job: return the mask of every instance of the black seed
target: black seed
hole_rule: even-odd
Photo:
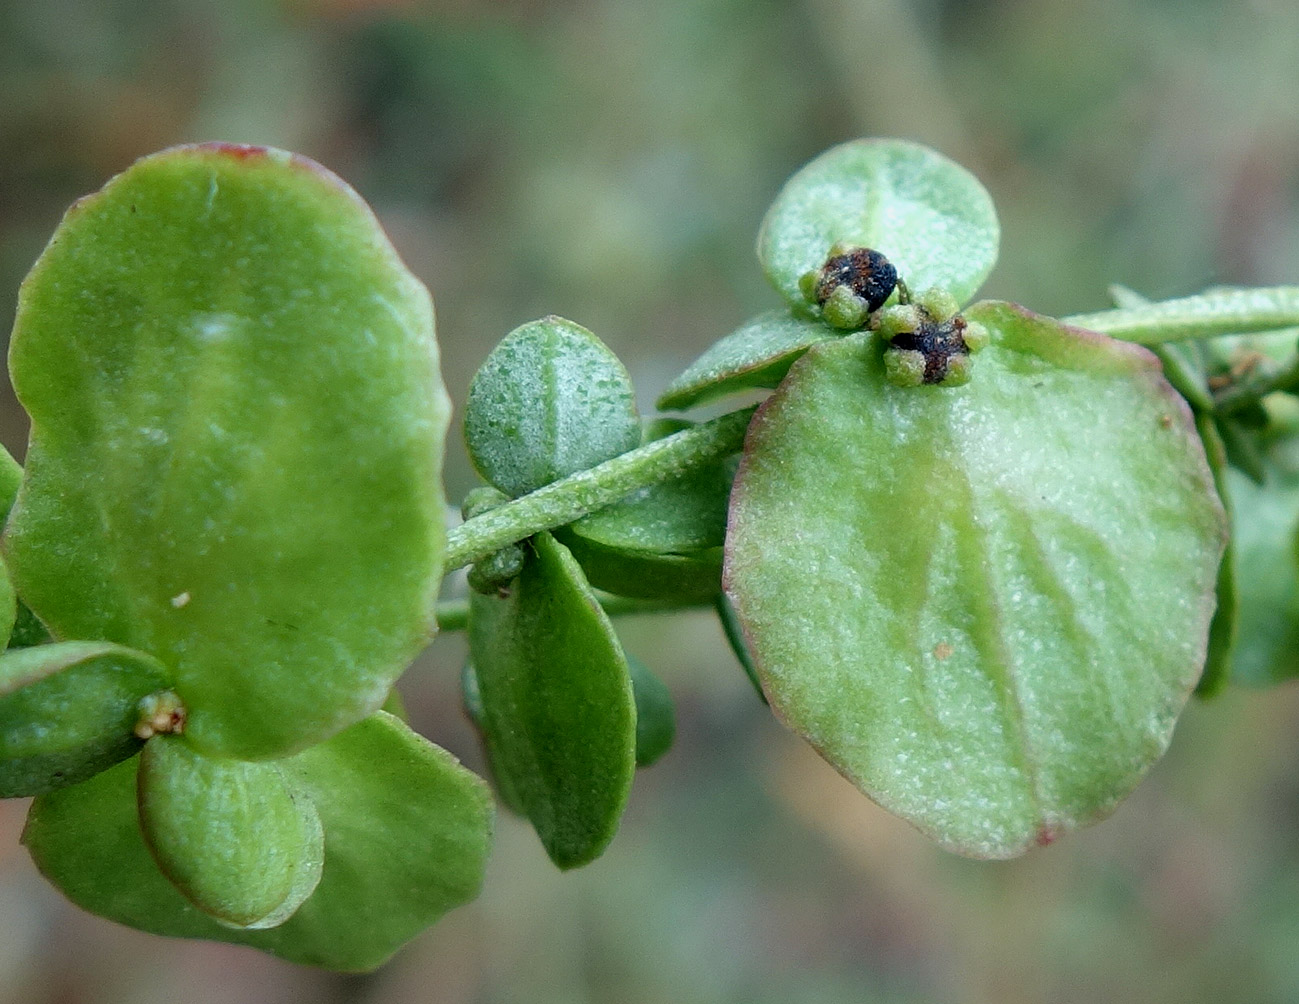
[[[883,305],[897,285],[897,272],[893,265],[880,252],[867,248],[855,248],[845,253],[831,256],[822,267],[816,290],[817,303],[824,304],[838,287],[846,285],[858,296],[865,300],[869,311],[875,311]]]
[[[915,331],[901,333],[891,338],[890,345],[896,348],[920,352],[925,359],[924,384],[938,384],[947,376],[949,361],[953,356],[970,354],[963,337],[966,326],[966,320],[959,314],[944,322],[936,322],[921,310],[924,317]]]

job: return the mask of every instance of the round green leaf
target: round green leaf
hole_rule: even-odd
[[[751,319],[738,329],[716,342],[670,384],[657,401],[659,410],[685,410],[750,388],[775,388],[795,360],[813,344],[840,335],[836,330],[819,321],[794,316],[786,311],[771,311]]]
[[[813,347],[754,419],[733,495],[726,582],[774,711],[871,797],[956,852],[978,857],[1009,857],[1109,813],[1166,747],[1178,715],[1203,666],[1225,521],[1189,411],[1148,352],[999,303],[982,303],[966,312],[990,330],[993,344],[975,358],[968,386],[899,388],[886,381],[878,339],[868,333]]]
[[[378,713],[280,765],[315,807],[325,831],[324,869],[317,889],[287,922],[268,930],[230,928],[199,912],[159,871],[144,842],[136,809],[136,760],[125,762],[81,784],[36,798],[22,837],[40,871],[76,904],[93,913],[152,933],[246,944],[297,963],[348,971],[371,971],[448,910],[472,899],[480,888],[490,843],[492,811],[487,787],[446,752],[434,747],[389,715]]]
[[[636,718],[633,690],[625,657],[611,625],[570,553],[547,533],[533,537],[523,570],[505,597],[472,595],[469,628],[470,651],[481,697],[483,730],[492,754],[493,769],[523,807],[551,859],[561,868],[574,868],[595,859],[613,837],[627,800],[635,768]]]
[[[431,304],[424,288],[405,270],[365,204],[337,178],[311,162],[272,149],[214,145],[178,148],[144,159],[72,208],[23,286],[10,357],[14,385],[33,422],[24,484],[6,530],[5,543],[18,591],[57,638],[106,639],[156,654],[167,666],[190,713],[186,739],[203,752],[253,759],[281,756],[328,736],[375,709],[431,633],[445,534],[440,469],[449,405],[439,377]]]
[[[583,470],[635,448],[640,443],[640,428],[631,380],[618,358],[590,331],[562,318],[552,316],[517,327],[496,346],[472,380],[465,409],[464,434],[470,457],[483,478],[510,496],[519,496],[572,473]]]
[[[641,768],[654,764],[669,750],[675,737],[675,714],[671,695],[666,685],[639,660],[629,656],[627,660],[633,689],[636,713],[636,767]]]
[[[792,306],[807,308],[798,280],[804,273],[820,269],[836,242],[873,248],[887,256],[912,291],[941,286],[963,302],[973,296],[996,262],[1000,229],[991,199],[976,178],[960,166],[926,147],[899,140],[855,140],[828,150],[797,172],[786,184],[767,213],[758,238],[758,256],[769,279]]]
[[[146,654],[104,642],[66,642],[8,651],[0,656],[0,798],[34,795],[79,782],[137,753],[141,744],[134,731],[140,717],[140,700],[170,686],[161,663]]]
[[[193,750],[182,738],[163,735],[149,740],[141,756],[139,778],[139,811],[145,838],[161,870],[186,897],[208,915],[237,927],[274,927],[288,919],[312,893],[320,880],[324,851],[323,830],[314,806],[306,797],[295,793],[279,766],[208,757]]]

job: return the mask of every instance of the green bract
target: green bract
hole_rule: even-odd
[[[753,423],[732,499],[726,579],[774,710],[870,796],[955,851],[978,857],[1008,857],[1108,813],[1166,747],[1178,713],[1201,672],[1225,521],[1189,412],[1147,352],[998,303],[983,303],[966,312],[993,335],[968,386],[900,388],[887,384],[876,337],[866,334],[816,346],[799,362]]]
[[[808,303],[798,283],[801,275],[821,268],[835,243],[868,247],[885,254],[912,291],[941,286],[963,303],[978,289],[996,262],[1000,229],[991,199],[973,174],[924,146],[898,140],[857,140],[830,149],[798,171],[786,184],[767,213],[758,238],[758,255],[769,279],[792,306],[806,310]]]
[[[638,768],[651,766],[669,750],[675,737],[675,713],[670,693],[665,684],[637,659],[628,656],[628,665],[633,688],[636,716],[636,746],[635,761]]]
[[[145,159],[72,208],[22,288],[10,357],[14,386],[33,421],[25,481],[6,530],[5,547],[20,594],[58,638],[107,639],[151,653],[164,662],[188,710],[187,740],[204,753],[252,758],[282,756],[328,736],[380,706],[394,680],[431,636],[444,536],[440,467],[449,407],[439,376],[431,305],[425,289],[404,269],[367,207],[337,178],[303,158],[260,148],[214,145],[178,148]]]
[[[240,930],[225,926],[194,908],[159,871],[142,838],[136,806],[137,760],[127,761],[82,783],[35,799],[23,838],[40,870],[74,902],[92,912],[152,933],[244,943],[295,962],[357,972],[375,968],[447,910],[474,898],[481,884],[491,830],[491,801],[484,784],[443,751],[422,740],[392,716],[379,712],[310,750],[282,762],[281,769],[316,809],[325,833],[324,869],[317,889],[287,922],[270,930]]]
[[[135,734],[142,699],[169,686],[163,666],[150,656],[105,642],[67,642],[9,651],[0,656],[0,798],[35,795],[83,780],[138,752],[142,741]]]
[[[641,432],[630,378],[618,358],[586,328],[554,316],[523,325],[506,336],[489,355],[471,383],[465,410],[464,431],[469,454],[478,472],[492,485],[511,496],[521,495],[632,449],[639,445]]]
[[[504,597],[472,596],[469,629],[470,646],[481,702],[482,726],[491,755],[492,769],[525,811],[552,860],[562,868],[576,867],[595,859],[613,837],[627,799],[636,765],[636,711],[627,662],[609,621],[569,552],[547,533],[534,537],[522,572]]]
[[[840,334],[821,322],[794,316],[785,311],[772,311],[753,318],[735,331],[716,342],[670,384],[656,404],[662,410],[684,410],[749,388],[774,388],[785,375],[792,364],[811,345]]]
[[[320,879],[324,852],[322,825],[313,804],[294,790],[277,764],[262,764],[208,757],[193,751],[182,738],[164,735],[151,738],[140,756],[139,809],[146,841],[165,876],[202,911],[236,927],[274,927],[288,919],[315,889]]]

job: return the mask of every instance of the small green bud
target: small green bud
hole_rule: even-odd
[[[474,564],[467,574],[468,585],[475,591],[484,595],[499,595],[507,591],[510,584],[522,571],[525,559],[523,545],[515,543],[507,546]]]
[[[897,335],[916,331],[922,322],[922,316],[916,305],[896,305],[883,309],[877,316],[876,325],[881,337],[887,342]]]
[[[492,486],[480,486],[473,489],[467,494],[462,502],[461,511],[462,518],[466,521],[494,509],[509,500],[508,496]]]
[[[889,382],[900,387],[919,387],[924,381],[926,363],[924,355],[918,351],[909,349],[887,348],[884,353],[885,375]]]
[[[930,288],[921,293],[916,299],[917,303],[926,310],[933,319],[940,322],[948,320],[955,316],[960,309],[960,305],[956,298],[947,290],[939,288]]]
[[[940,386],[951,387],[960,386],[969,382],[971,377],[972,363],[968,354],[955,353],[947,357],[946,372],[939,382]]]
[[[967,322],[962,336],[969,353],[976,353],[986,347],[990,340],[988,329],[980,322]]]
[[[802,274],[799,279],[799,288],[805,299],[810,303],[817,303],[816,289],[820,279],[820,271],[809,271]]]
[[[835,327],[848,330],[854,330],[862,326],[869,312],[869,306],[866,300],[856,294],[846,284],[837,287],[821,307],[825,321]]]

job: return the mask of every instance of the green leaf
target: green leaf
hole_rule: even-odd
[[[439,378],[431,306],[426,291],[403,267],[367,207],[340,180],[305,159],[276,151],[216,145],[178,148],[144,159],[72,209],[23,286],[10,358],[15,387],[33,422],[25,481],[5,534],[17,590],[57,638],[108,639],[153,653],[167,666],[190,713],[186,739],[205,753],[253,759],[281,756],[327,737],[380,706],[394,680],[430,638],[445,535],[439,470],[450,408]]]
[[[1120,309],[1068,316],[1062,320],[1066,323],[1130,341],[1152,344],[1175,340],[1299,327],[1299,286],[1282,287],[1215,290],[1184,298],[1144,304],[1131,304]]]
[[[675,737],[675,714],[671,695],[666,685],[639,660],[629,656],[627,660],[633,689],[636,714],[636,746],[635,761],[638,768],[648,767],[658,761],[670,748]]]
[[[621,502],[599,510],[556,532],[556,537],[570,549],[592,585],[613,593],[636,598],[707,599],[720,591],[721,547],[725,538],[728,499],[737,459],[732,455],[692,468],[680,476],[637,490]],[[661,420],[649,425],[644,442],[650,442],[690,427],[690,422]]]
[[[804,309],[808,306],[798,282],[803,273],[820,269],[836,241],[871,248],[884,253],[913,292],[941,286],[963,302],[973,296],[996,262],[1000,229],[991,199],[976,178],[963,168],[926,147],[896,139],[856,140],[830,149],[802,168],[788,181],[765,216],[758,240],[758,254],[766,275],[791,305]]]
[[[618,358],[590,331],[562,318],[551,316],[516,328],[497,345],[472,380],[465,409],[464,430],[468,451],[476,469],[489,483],[512,496],[519,496],[635,448],[640,443],[640,428],[631,380]]]
[[[670,384],[657,401],[659,410],[685,410],[750,388],[775,388],[795,361],[812,345],[841,334],[822,322],[793,316],[786,311],[771,311],[751,319],[738,329],[716,342]]]
[[[1204,669],[1196,688],[1196,694],[1203,698],[1214,697],[1230,680],[1233,651],[1236,643],[1239,614],[1239,590],[1235,540],[1229,537],[1218,571],[1216,587],[1216,606],[1210,626]],[[1214,480],[1215,489],[1230,520],[1234,515],[1229,489],[1228,465],[1226,449],[1211,415],[1196,413],[1195,421]]]
[[[470,651],[481,694],[483,725],[491,749],[494,770],[521,803],[551,859],[561,868],[574,868],[595,859],[613,837],[627,799],[635,769],[636,723],[633,691],[626,659],[608,620],[569,552],[547,533],[534,537],[522,572],[505,598],[472,595],[469,629]]]
[[[324,851],[323,830],[314,806],[304,795],[296,794],[279,766],[208,757],[193,750],[182,738],[164,735],[151,738],[141,755],[139,777],[139,812],[145,838],[161,870],[186,897],[208,915],[237,927],[274,927],[288,919],[313,892],[320,880]]]
[[[476,673],[471,662],[466,660],[462,667],[461,681],[463,709],[478,734],[489,774],[501,803],[516,815],[526,816],[526,810],[516,791],[512,788],[510,777],[499,772],[495,765],[496,754],[484,725],[484,717],[481,694]]]
[[[8,651],[0,656],[0,798],[35,795],[80,782],[135,754],[142,746],[134,731],[140,716],[140,700],[170,686],[163,666],[151,656],[105,642],[65,642]]]
[[[280,764],[315,806],[325,831],[325,860],[320,884],[307,902],[283,925],[269,930],[241,930],[224,926],[195,909],[162,875],[145,846],[136,811],[136,760],[125,762],[79,785],[36,798],[23,837],[40,871],[76,904],[93,913],[152,933],[231,942],[253,946],[294,962],[347,971],[367,971],[378,967],[406,942],[452,908],[473,899],[481,885],[491,831],[491,802],[485,785],[447,753],[431,745],[389,715],[377,713],[326,742]]]
[[[717,595],[714,605],[727,642],[738,663],[764,705],[768,702],[751,655],[744,637],[743,628],[738,619],[732,603],[725,593]]]
[[[20,488],[23,475],[23,469],[4,447],[0,445],[0,524],[7,518]]]
[[[1232,515],[1232,545],[1238,570],[1237,638],[1232,660],[1232,683],[1248,686],[1268,686],[1299,676],[1299,568],[1296,564],[1295,543],[1299,522],[1299,471],[1274,464],[1265,471],[1265,483],[1261,486],[1242,472],[1230,467],[1225,474]]]
[[[1065,326],[1008,304],[986,302],[966,312],[991,332],[992,344],[974,359],[972,382],[963,387],[895,387],[885,379],[881,347],[870,333],[816,346],[795,367],[754,421],[732,499],[726,580],[773,710],[868,795],[953,850],[976,857],[1009,857],[1109,813],[1166,748],[1174,723],[1203,666],[1225,520],[1189,411],[1146,351]]]

